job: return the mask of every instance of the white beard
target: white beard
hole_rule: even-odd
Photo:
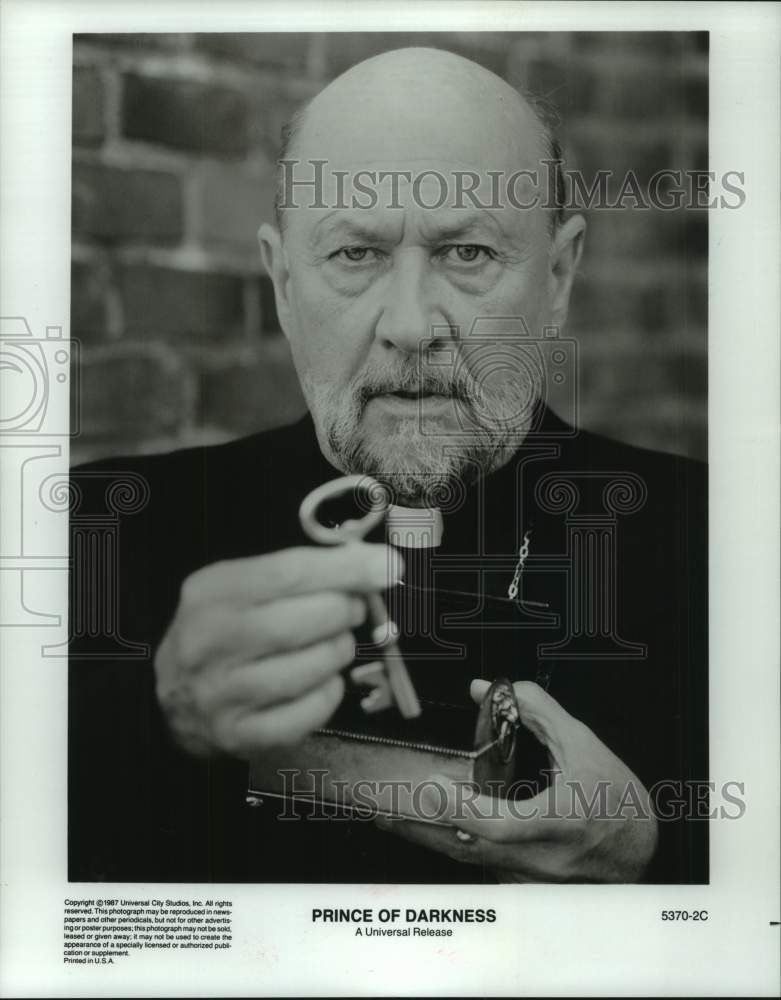
[[[362,374],[344,389],[315,383],[310,377],[301,378],[324,453],[343,473],[370,475],[390,488],[395,502],[412,506],[439,506],[429,500],[457,484],[466,485],[504,465],[521,444],[531,424],[534,394],[530,380],[517,379],[494,390],[490,397],[476,385],[456,387],[439,383],[436,388],[461,393],[453,400],[450,420],[444,421],[440,414],[428,418],[431,431],[422,432],[420,414],[398,417],[382,434],[371,431],[364,417],[366,403],[363,394],[367,385],[373,390],[372,379]],[[386,386],[404,388],[411,378],[407,368],[397,377],[381,376],[380,381]]]

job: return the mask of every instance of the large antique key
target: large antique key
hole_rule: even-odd
[[[312,540],[329,545],[341,544],[365,538],[374,528],[384,521],[389,504],[387,492],[377,481],[368,476],[354,475],[336,479],[317,488],[307,495],[299,508],[299,517],[303,529]],[[395,704],[404,718],[415,718],[421,714],[421,705],[398,646],[396,626],[389,618],[385,604],[379,593],[373,593],[366,596],[374,644],[381,648],[382,661],[356,666],[351,672],[351,677],[357,684],[370,687],[371,691],[360,703],[365,712],[372,713],[386,709]],[[318,508],[324,502],[357,490],[363,491],[370,500],[370,508],[363,517],[348,520],[335,527],[326,526],[317,517]]]

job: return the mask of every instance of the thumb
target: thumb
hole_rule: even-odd
[[[558,724],[577,722],[571,715],[538,684],[530,681],[522,681],[513,683],[513,689],[517,700],[522,722],[543,744]],[[470,695],[478,705],[482,703],[491,686],[491,681],[475,678],[470,683]]]
[[[513,688],[518,704],[521,722],[549,752],[552,758],[552,763],[556,768],[564,770],[567,759],[572,757],[572,753],[566,752],[581,735],[580,730],[591,733],[571,715],[539,685],[530,681],[515,682]],[[490,687],[490,682],[475,678],[470,685],[470,693],[474,701],[481,703]]]
[[[536,683],[526,681],[514,683],[514,689],[519,707],[521,723],[549,750],[554,767],[564,774],[575,774],[599,761],[601,766],[607,766],[608,759],[619,761],[610,750],[587,725],[567,712],[561,704]]]
[[[481,704],[492,683],[481,679],[473,679],[470,685],[470,695],[477,704]]]

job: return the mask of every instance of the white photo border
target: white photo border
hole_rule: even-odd
[[[656,3],[328,2],[117,2],[4,0],[0,17],[1,316],[24,316],[35,333],[60,325],[67,336],[69,314],[71,37],[78,32],[421,30],[710,30],[710,170],[745,170],[746,203],[737,211],[711,213],[709,236],[710,696],[711,780],[744,780],[747,809],[741,821],[711,823],[710,886],[372,886],[230,885],[220,891],[235,902],[234,947],[187,963],[168,953],[120,960],[113,966],[64,966],[62,959],[62,908],[67,895],[97,894],[100,887],[68,884],[66,872],[66,660],[40,657],[40,646],[65,638],[67,534],[61,517],[40,525],[36,538],[42,569],[29,584],[37,602],[61,615],[62,628],[8,627],[0,631],[2,804],[0,985],[5,996],[474,995],[775,995],[779,984],[779,876],[779,264],[779,8],[778,4]],[[380,905],[392,898],[394,906],[494,905],[497,923],[464,927],[444,946],[435,939],[360,941],[345,926],[312,926],[312,907]],[[11,492],[21,485],[3,477],[3,545],[14,554]],[[708,909],[708,924],[663,923],[661,909]],[[56,470],[67,472],[67,437],[40,438]],[[154,897],[192,896],[197,886],[154,886]],[[111,896],[147,897],[143,885],[111,885]],[[14,573],[0,572],[0,602],[11,603]],[[62,428],[69,417],[65,394],[55,400]],[[0,447],[0,473],[12,468]]]

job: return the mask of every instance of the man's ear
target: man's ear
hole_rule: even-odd
[[[551,309],[551,320],[554,326],[562,327],[566,321],[572,284],[581,258],[586,227],[585,219],[580,215],[574,215],[558,227],[552,241],[549,256],[549,286]]]
[[[258,230],[258,238],[262,262],[273,283],[278,318],[283,331],[287,337],[290,319],[289,288],[290,276],[287,257],[280,232],[272,225],[268,223],[263,223]]]

